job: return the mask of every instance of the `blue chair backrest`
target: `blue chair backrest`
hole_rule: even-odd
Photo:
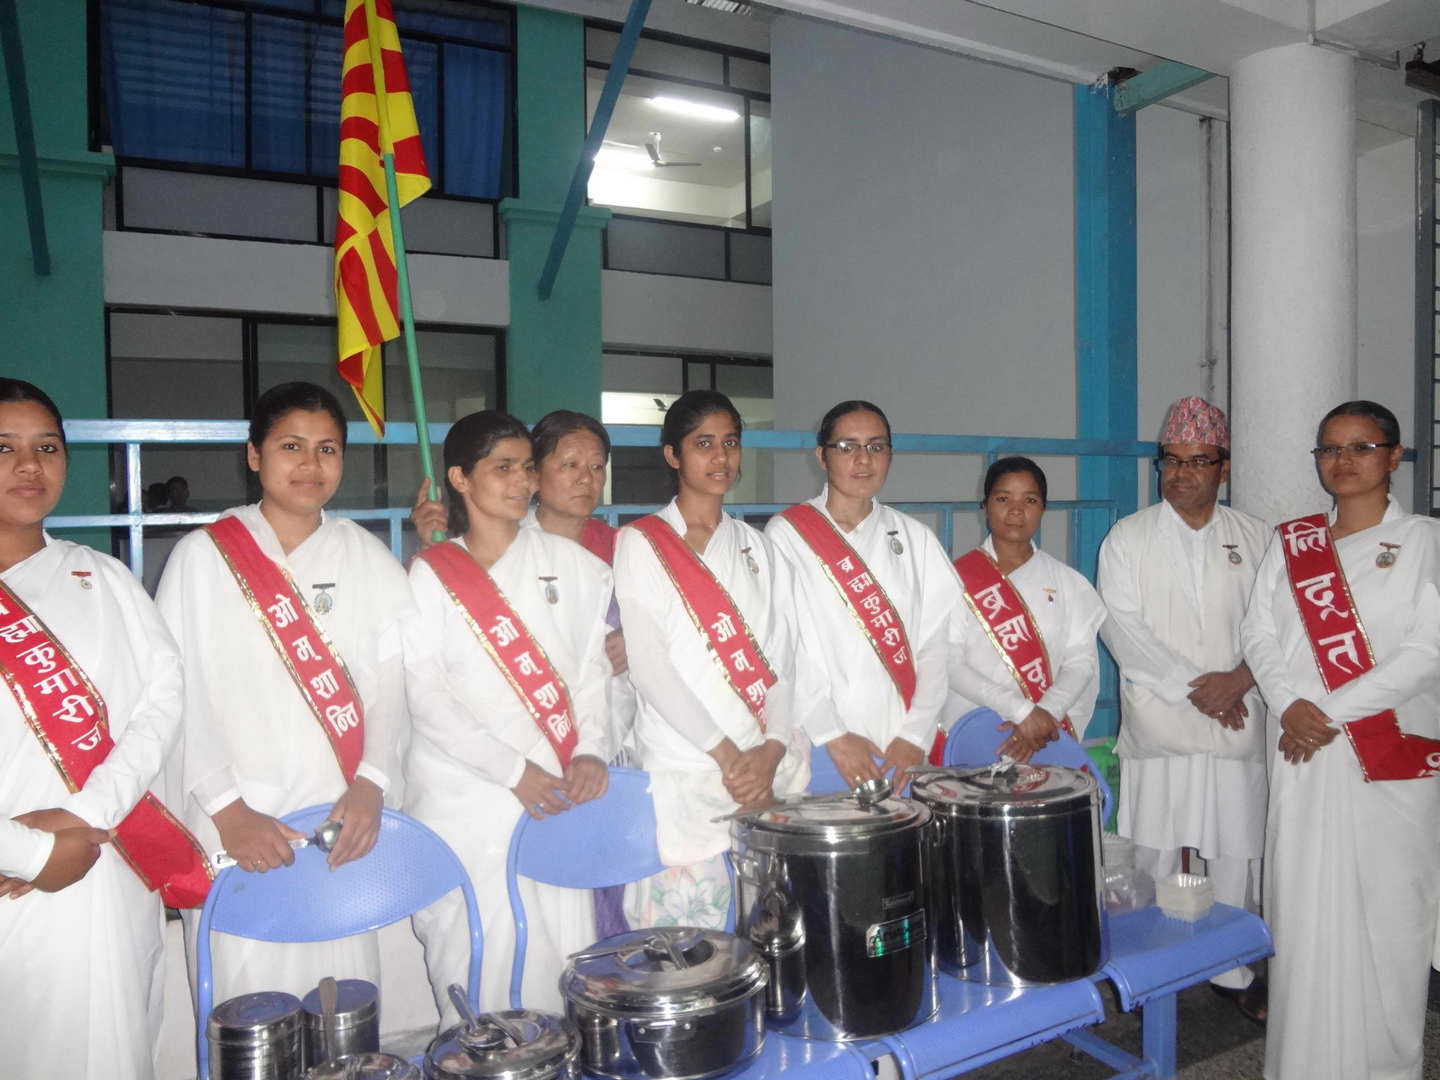
[[[944,763],[948,766],[991,764],[996,760],[999,748],[1009,733],[998,729],[1004,720],[990,708],[977,708],[957,719],[948,734],[945,746]],[[1102,822],[1109,820],[1112,806],[1112,793],[1105,779],[1084,749],[1076,740],[1062,732],[1058,740],[1047,745],[1032,757],[1032,762],[1084,769],[1096,778],[1102,799]]]
[[[468,997],[477,1010],[483,948],[479,913],[470,879],[459,859],[436,833],[408,816],[386,808],[375,848],[365,857],[330,871],[325,853],[312,846],[298,850],[292,866],[258,874],[232,867],[220,872],[211,888],[200,917],[197,948],[197,1047],[199,1080],[209,1080],[209,1059],[206,1028],[212,1005],[213,983],[210,937],[211,930],[248,938],[276,942],[324,941],[372,931],[418,912],[458,887],[463,892],[469,919],[471,953],[468,975]],[[298,811],[283,818],[286,824],[309,835],[325,821],[331,807],[327,804]]]
[[[851,786],[839,773],[825,745],[817,745],[812,747],[810,763],[811,767],[811,776],[808,791],[812,794],[830,794],[851,790]]]
[[[549,885],[586,889],[631,883],[664,870],[656,840],[657,821],[648,772],[625,768],[610,768],[608,789],[603,796],[556,815],[535,819],[523,813],[513,831],[507,855],[507,888],[516,931],[510,990],[511,1007],[520,1008],[528,927],[517,879],[520,875]],[[733,927],[735,919],[734,874],[731,868],[732,893],[727,926]]]

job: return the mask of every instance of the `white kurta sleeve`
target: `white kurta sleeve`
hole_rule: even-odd
[[[692,744],[707,754],[724,739],[724,732],[670,658],[669,638],[664,627],[664,615],[656,599],[674,591],[647,540],[631,529],[622,529],[617,539],[614,569],[616,595],[625,628],[629,673],[639,695]],[[699,632],[692,627],[678,629]]]
[[[976,705],[992,709],[1003,719],[1017,724],[1023,721],[1035,707],[1012,681],[1003,683],[990,679],[969,662],[968,657],[978,650],[991,650],[995,647],[984,634],[976,617],[962,598],[955,608],[949,624],[948,637],[950,648],[947,672],[949,687],[957,694]]]
[[[1053,680],[1051,685],[1037,704],[1058,720],[1066,715],[1089,689],[1095,688],[1098,671],[1097,633],[1106,617],[1106,609],[1092,586],[1077,574],[1066,581],[1067,623],[1063,642],[1049,646]]]
[[[926,529],[923,534],[923,573],[919,625],[913,628],[911,640],[916,676],[916,684],[910,707],[898,732],[899,736],[928,752],[933,742],[948,694],[949,621],[951,612],[965,607],[957,574],[934,535]]]
[[[240,791],[223,738],[210,719],[211,696],[203,654],[206,640],[204,604],[199,601],[215,588],[234,587],[229,571],[208,536],[197,531],[181,540],[169,558],[157,589],[156,604],[170,632],[193,659],[185,672],[183,694],[183,774],[187,779],[187,795],[192,795],[206,814],[212,815],[240,797]]]
[[[417,606],[402,622],[406,694],[414,729],[440,749],[497,784],[512,789],[524,774],[526,758],[487,730],[483,720],[452,692],[444,658],[444,616],[452,603],[432,570],[422,559],[411,564],[410,579]]]
[[[54,834],[27,827],[8,819],[0,818],[0,876],[17,878],[26,881],[32,881],[43,869],[53,850],[54,844]]]
[[[1241,628],[1241,638],[1246,662],[1272,715],[1278,718],[1301,696],[1290,680],[1283,651],[1279,643],[1274,614],[1276,604],[1294,603],[1285,582],[1285,564],[1278,537],[1272,537],[1258,571]]]
[[[766,739],[788,745],[799,710],[796,683],[796,666],[799,636],[795,600],[796,580],[792,569],[773,544],[766,542],[772,569],[771,589],[769,594],[774,630],[763,651],[778,681],[767,692],[764,710]]]
[[[107,567],[105,586],[117,592],[132,656],[143,669],[140,681],[142,689],[128,717],[111,717],[111,730],[116,742],[106,759],[92,771],[83,788],[67,797],[60,805],[96,828],[113,829],[135,806],[155,780],[179,737],[183,704],[183,677],[179,652],[150,598],[126,571]]]
[[[1413,620],[1405,643],[1378,662],[1375,667],[1344,684],[1315,703],[1334,723],[1341,724],[1352,722],[1404,703],[1440,678],[1440,597],[1433,582],[1423,581],[1414,600]]]
[[[1146,620],[1138,587],[1138,579],[1130,553],[1112,530],[1102,544],[1099,555],[1097,581],[1099,594],[1109,613],[1100,631],[1124,678],[1175,706],[1185,703],[1190,692],[1189,682],[1204,674],[1197,666],[1168,648]]]
[[[612,668],[605,650],[605,639],[610,631],[607,616],[612,605],[613,587],[610,573],[605,571],[604,586],[599,592],[599,600],[590,619],[581,656],[581,673],[575,684],[569,687],[577,728],[577,743],[573,756],[592,755],[608,763],[619,749],[611,745],[609,715],[609,684]]]
[[[372,642],[373,655],[369,675],[361,691],[365,712],[364,753],[355,773],[375,783],[384,793],[392,788],[392,778],[399,778],[408,717],[405,687],[403,638],[401,626],[402,614],[381,629]]]

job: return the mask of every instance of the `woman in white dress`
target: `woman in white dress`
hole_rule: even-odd
[[[1270,792],[1265,855],[1264,912],[1274,934],[1276,952],[1269,965],[1270,991],[1265,1076],[1271,1079],[1395,1080],[1421,1077],[1427,993],[1440,883],[1440,783],[1433,777],[1440,756],[1440,552],[1440,522],[1404,512],[1389,496],[1390,477],[1403,457],[1399,426],[1390,409],[1360,400],[1333,409],[1320,424],[1315,453],[1320,481],[1335,502],[1329,514],[1279,525],[1259,571],[1242,630],[1245,657],[1269,706]],[[1291,584],[1292,535],[1300,555],[1324,551],[1343,580],[1308,575]],[[1373,753],[1367,730],[1378,723],[1411,767],[1395,769]],[[1313,650],[1300,599],[1322,637]],[[1319,661],[1339,663],[1341,678],[1322,677]]]
[[[612,598],[611,574],[605,564],[576,543],[541,529],[521,529],[536,484],[531,438],[522,423],[503,413],[488,410],[465,417],[452,427],[443,445],[451,527],[460,535],[421,553],[409,571],[417,612],[405,629],[405,666],[415,734],[407,761],[407,810],[435,830],[457,851],[477,891],[485,945],[480,1002],[482,1009],[507,1009],[514,933],[505,884],[506,851],[514,828],[523,812],[540,818],[603,795],[608,781],[606,614]],[[591,893],[521,880],[530,932],[522,991],[526,1007],[561,1011],[557,982],[567,954],[594,943]],[[452,982],[464,983],[469,948],[464,905],[452,895],[413,917],[438,1005],[447,1022],[455,1017],[445,990]],[[525,656],[511,655],[518,642]],[[525,680],[540,677],[538,690]]]
[[[58,503],[66,480],[67,453],[60,415],[48,396],[28,382],[0,378],[0,584],[44,624],[23,645],[47,632],[68,655],[42,657],[34,672],[83,673],[89,684],[70,678],[59,691],[76,695],[72,716],[80,716],[79,695],[92,691],[102,702],[113,748],[78,789],[73,791],[20,706],[30,659],[10,670],[0,697],[0,981],[0,1054],[7,1077],[69,1076],[145,1080],[153,1076],[152,1051],[160,1030],[164,912],[160,893],[150,892],[108,836],[155,782],[165,757],[179,738],[183,680],[178,651],[151,601],[126,567],[92,549],[48,536],[42,522]],[[8,641],[27,629],[7,598],[0,629]],[[29,699],[37,723],[45,714],[45,686]]]
[[[982,706],[998,713],[1008,734],[998,751],[1022,762],[1064,733],[1082,741],[1099,692],[1097,634],[1106,612],[1097,592],[1083,576],[1032,543],[1045,513],[1048,487],[1044,471],[1028,457],[1006,457],[990,465],[984,481],[984,510],[989,533],[981,547],[957,560],[965,599],[956,605],[950,625],[949,700],[945,711],[949,723]],[[983,620],[985,600],[963,586],[966,560],[993,567],[1019,597],[1021,605],[1004,608],[1002,633],[995,635]],[[1007,657],[998,646],[1002,640],[1033,647],[1021,630],[1034,633],[1047,664],[1028,669],[1027,675],[1047,667],[1045,683],[1023,676],[1016,656]],[[1025,616],[1023,625],[1010,621]],[[1006,626],[1016,635],[1007,638]]]
[[[728,826],[713,817],[803,790],[808,780],[808,740],[794,720],[796,619],[793,573],[762,533],[725,513],[722,501],[740,473],[742,421],[730,399],[715,391],[697,390],[684,393],[667,410],[661,436],[664,459],[677,476],[678,494],[660,513],[621,529],[616,549],[615,586],[626,631],[631,674],[639,699],[635,736],[643,767],[651,773],[661,858],[670,869],[627,889],[626,914],[631,926],[678,924],[718,927],[725,923],[731,892],[722,856],[729,846]],[[699,606],[715,597],[719,606]]]
[[[891,773],[898,788],[904,787],[906,769],[923,763],[934,744],[947,691],[948,622],[959,597],[958,579],[936,536],[920,522],[877,501],[893,462],[890,425],[880,407],[864,401],[844,401],[829,409],[818,429],[816,457],[827,478],[822,492],[806,504],[771,518],[764,532],[793,568],[797,581],[798,622],[806,662],[821,688],[801,706],[801,721],[815,745],[824,745],[841,777],[852,783]],[[819,537],[822,547],[814,547],[805,537]],[[826,552],[841,557],[827,563]]]
[[[209,848],[224,848],[245,871],[262,873],[293,862],[289,840],[299,835],[276,818],[311,805],[326,804],[343,829],[328,859],[333,867],[364,856],[376,843],[382,802],[397,807],[402,791],[401,756],[408,729],[401,664],[400,622],[411,606],[403,570],[384,544],[357,524],[323,511],[341,483],[346,437],[345,419],[336,397],[317,385],[302,382],[277,385],[260,396],[253,411],[246,454],[262,493],[259,503],[226,510],[214,527],[193,531],[177,544],[158,587],[157,602],[181,648],[186,673],[185,740],[181,771],[185,821]],[[257,990],[283,990],[303,996],[325,975],[380,980],[377,944],[373,934],[331,942],[276,944],[217,935],[212,939],[216,1002]],[[251,598],[231,560],[248,551],[266,574],[279,573],[290,602],[285,614],[308,618],[317,632],[306,655],[326,656],[321,682],[302,686],[295,657],[283,652],[262,604]],[[350,778],[335,745],[333,724],[321,718],[331,705],[350,697],[362,719]],[[221,549],[221,535],[240,545],[230,553]],[[198,919],[187,918],[191,942]]]

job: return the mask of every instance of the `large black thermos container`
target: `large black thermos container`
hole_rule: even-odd
[[[936,988],[927,924],[922,839],[929,812],[915,801],[891,796],[887,789],[799,800],[740,817],[732,826],[732,850],[738,886],[737,934],[748,939],[770,965],[766,1023],[773,1029],[811,1038],[837,1040],[879,1037],[899,1031],[929,1016],[936,1007]]]
[[[1001,766],[937,771],[915,779],[911,795],[932,812],[926,832],[926,856],[937,961],[942,969],[969,980],[1002,985],[1044,984],[1088,977],[1107,959],[1108,927],[1104,915],[1100,866],[1100,797],[1096,780],[1084,771],[1063,767],[1008,764]]]

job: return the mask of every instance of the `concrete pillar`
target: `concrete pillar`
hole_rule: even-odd
[[[1329,506],[1309,454],[1318,421],[1331,407],[1355,396],[1357,335],[1355,106],[1353,59],[1301,43],[1255,54],[1239,62],[1231,75],[1232,355],[1233,500],[1236,506],[1272,523]]]

